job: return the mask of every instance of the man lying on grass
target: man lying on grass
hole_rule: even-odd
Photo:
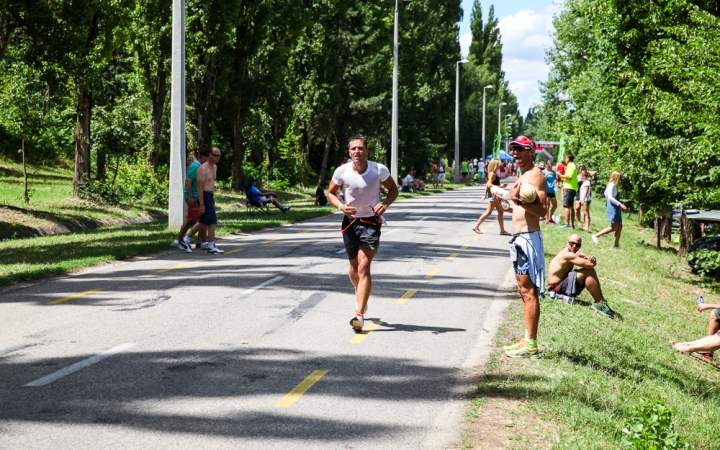
[[[567,246],[554,257],[550,264],[548,272],[548,279],[549,289],[557,293],[573,297],[579,295],[586,286],[595,301],[591,308],[595,311],[609,318],[614,318],[615,313],[609,306],[603,296],[599,280],[595,268],[597,262],[595,257],[578,252],[582,244],[582,238],[577,234],[573,234],[568,238]],[[581,268],[577,270],[572,270],[576,266]]]
[[[720,304],[708,304],[702,303],[698,305],[698,311],[700,312],[711,309],[708,328],[708,336],[691,342],[682,342],[676,343],[671,341],[671,346],[676,350],[683,352],[697,352],[705,359],[709,361],[713,360],[714,352],[720,348]]]

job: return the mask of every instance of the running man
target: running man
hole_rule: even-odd
[[[199,223],[207,227],[207,252],[213,254],[220,254],[225,252],[217,248],[214,242],[217,221],[214,198],[214,184],[217,174],[217,164],[221,157],[221,152],[218,147],[213,147],[209,155],[208,161],[201,165],[197,172],[197,181],[198,187],[202,189],[202,198],[199,202],[199,207],[201,215]],[[190,232],[192,233],[198,225],[197,223]]]
[[[380,244],[381,226],[381,216],[398,196],[398,187],[391,177],[387,167],[381,164],[367,160],[368,153],[366,137],[360,135],[355,135],[349,139],[349,148],[350,162],[335,169],[327,195],[329,203],[345,214],[342,224],[344,245],[350,262],[349,276],[356,292],[355,313],[350,323],[355,332],[361,332],[372,286],[370,266]],[[379,196],[381,184],[388,192],[384,202],[380,202]],[[341,202],[337,194],[341,187],[346,203]]]
[[[546,196],[546,180],[540,169],[533,164],[535,144],[525,136],[521,136],[509,144],[514,159],[522,173],[510,190],[511,200],[517,205],[512,208],[512,222],[513,236],[510,240],[510,254],[520,294],[523,301],[524,316],[526,329],[525,338],[515,344],[505,347],[505,354],[510,357],[521,358],[529,358],[538,354],[537,339],[537,332],[540,313],[539,294],[544,288],[545,275],[544,245],[539,221],[547,215]],[[524,183],[533,186],[537,192],[537,198],[531,203],[525,203],[519,198],[520,188]],[[493,194],[497,206],[501,204],[500,198]]]

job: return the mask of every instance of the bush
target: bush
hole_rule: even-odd
[[[624,435],[621,442],[625,448],[641,450],[658,449],[688,449],[688,445],[676,432],[672,419],[672,415],[664,399],[655,400],[651,399],[646,401],[639,407],[633,408],[631,417],[622,431]]]
[[[701,249],[688,254],[686,260],[693,270],[704,277],[709,277],[717,274],[718,269],[720,269],[720,251],[713,250]]]
[[[110,179],[90,181],[80,186],[79,197],[100,204],[104,204],[116,206],[126,206],[141,200],[154,205],[163,206],[167,204],[169,195],[168,172],[167,166],[162,166],[156,171],[146,167],[143,161],[139,160],[132,165],[126,162],[118,167],[117,176]]]

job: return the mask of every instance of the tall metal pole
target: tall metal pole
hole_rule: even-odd
[[[455,116],[455,145],[454,178],[454,182],[458,183],[460,179],[459,144],[459,65],[468,62],[467,58],[462,60],[457,62],[456,65],[456,93]]]
[[[393,93],[392,114],[391,157],[391,176],[395,182],[399,182],[398,173],[398,54],[399,26],[398,21],[399,17],[398,0],[396,0],[394,15],[394,56],[393,79]]]
[[[486,89],[490,88],[491,90],[494,86],[490,85],[483,88],[483,96],[482,119],[482,161],[485,161],[486,157],[485,136],[485,126],[486,118],[485,120],[486,108]]]
[[[169,213],[168,228],[173,229],[179,229],[183,224],[185,215],[184,211],[185,205],[183,197],[183,187],[185,180],[186,143],[185,120],[185,34],[185,0],[173,0],[172,23],[172,52],[171,109],[171,141],[170,158]]]
[[[502,101],[499,105],[498,116],[498,137],[499,135],[502,139],[503,135],[501,129],[501,110],[502,106],[507,105],[507,103],[503,102]]]

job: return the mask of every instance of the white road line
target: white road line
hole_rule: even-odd
[[[382,235],[385,236],[392,233],[401,230],[397,228],[394,229],[390,230],[391,231],[383,232]]]
[[[43,386],[55,381],[65,376],[73,373],[103,360],[113,355],[124,351],[136,345],[137,343],[130,342],[128,343],[122,344],[99,354],[86,359],[60,370],[24,385],[27,387],[34,387]]]
[[[418,220],[418,222],[421,222],[426,220],[430,217],[425,216],[427,217],[424,217]]]
[[[338,254],[345,252],[346,251],[344,248],[340,250],[335,253]]]
[[[273,278],[257,285],[240,293],[240,296],[243,296],[251,294],[261,289],[277,282],[285,278],[284,276],[277,276]]]

